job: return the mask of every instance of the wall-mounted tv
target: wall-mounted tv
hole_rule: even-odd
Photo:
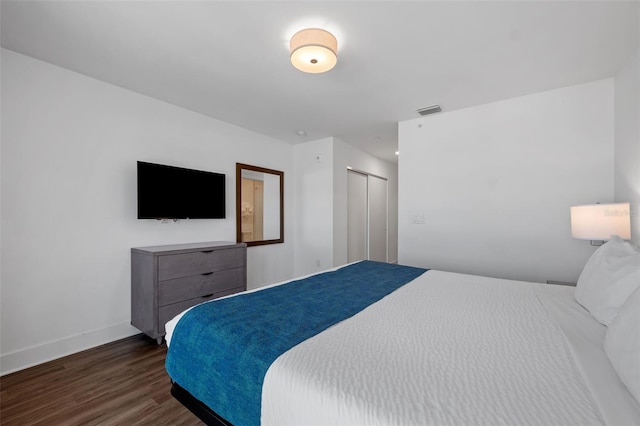
[[[225,175],[223,174],[137,161],[138,219],[220,219],[225,218],[226,205],[225,200]]]

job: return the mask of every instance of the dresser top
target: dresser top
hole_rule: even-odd
[[[212,242],[205,242],[191,243],[177,244],[153,246],[131,248],[132,253],[151,254],[167,254],[185,251],[194,251],[230,247],[246,247],[246,243],[239,243],[224,241],[216,241]]]

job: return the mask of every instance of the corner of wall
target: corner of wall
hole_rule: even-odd
[[[629,202],[631,207],[631,242],[640,248],[640,110],[640,51],[639,47],[615,76],[614,85],[615,134],[614,141],[614,197],[616,202]]]
[[[128,322],[125,322],[101,329],[89,331],[81,334],[49,342],[0,356],[0,376],[24,369],[95,347],[106,343],[111,342],[138,334],[140,334],[140,331],[131,326]]]
[[[327,269],[333,266],[333,172],[333,137],[322,139],[295,145],[293,150],[294,162],[294,276],[305,275]]]

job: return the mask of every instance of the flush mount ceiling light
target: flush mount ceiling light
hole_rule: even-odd
[[[299,31],[292,36],[290,43],[291,62],[294,67],[301,71],[309,73],[322,73],[330,70],[337,64],[337,39],[330,33],[322,29],[314,28],[310,28]]]

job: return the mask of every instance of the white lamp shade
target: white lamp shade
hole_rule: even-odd
[[[603,204],[571,206],[571,229],[572,237],[577,239],[592,240],[599,240],[604,241],[609,240],[611,235],[617,235],[624,239],[630,239],[630,203],[614,203],[612,204]]]
[[[337,40],[332,34],[324,30],[315,28],[311,28],[300,31],[293,35],[290,41],[291,62],[295,68],[308,73],[320,73],[328,71],[336,65],[337,61]]]

